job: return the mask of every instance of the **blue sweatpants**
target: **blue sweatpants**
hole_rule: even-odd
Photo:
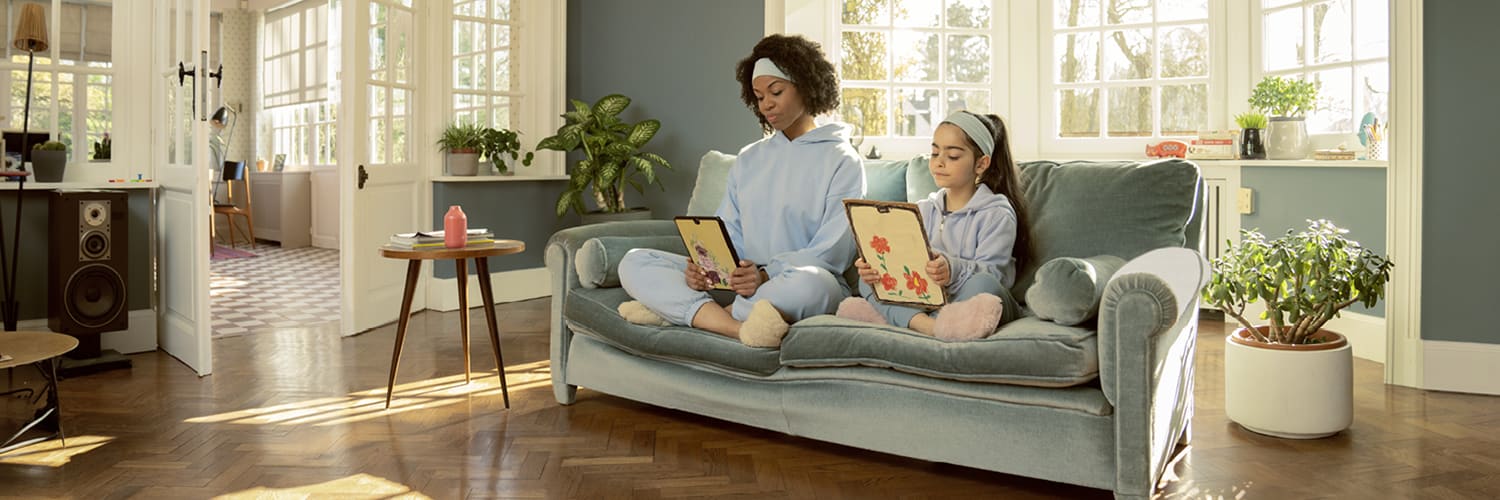
[[[945,290],[949,293],[946,302],[950,304],[971,298],[982,293],[989,293],[1000,297],[1004,306],[1000,325],[1018,318],[1020,314],[1020,308],[1009,292],[994,275],[984,272],[973,274],[958,290]],[[891,325],[906,328],[916,314],[927,314],[925,310],[913,307],[883,303],[877,299],[871,286],[861,280],[860,285],[861,294]],[[942,310],[930,312],[934,318]]]
[[[633,249],[626,254],[619,266],[620,282],[629,295],[668,321],[678,325],[690,326],[693,318],[703,305],[714,301],[708,293],[689,288],[684,280],[688,262],[686,256],[654,249]],[[735,295],[732,312],[734,319],[744,322],[756,301],[767,300],[792,322],[816,315],[833,313],[839,302],[848,295],[846,288],[832,274],[818,266],[810,265],[776,265],[766,267],[770,280],[762,284],[755,294],[749,297]]]

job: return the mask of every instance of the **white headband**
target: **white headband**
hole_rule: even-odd
[[[773,76],[791,82],[796,83],[769,58],[760,58],[755,62],[751,80],[760,76]]]
[[[993,134],[984,122],[988,121],[975,114],[963,111],[957,111],[945,118],[942,123],[950,123],[961,128],[972,141],[980,148],[981,156],[993,156],[995,144]]]

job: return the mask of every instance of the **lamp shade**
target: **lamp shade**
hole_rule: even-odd
[[[23,5],[16,28],[12,46],[19,50],[31,52],[46,51],[49,46],[47,27],[45,19],[45,11],[42,5],[35,3],[29,3]]]

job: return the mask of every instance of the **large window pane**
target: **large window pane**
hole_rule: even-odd
[[[1149,23],[1153,21],[1152,0],[1108,0],[1105,12],[1105,23],[1111,25]]]
[[[1209,42],[1207,25],[1192,25],[1165,29],[1161,39],[1160,64],[1162,78],[1193,77],[1208,76]]]
[[[843,0],[842,14],[841,19],[844,24],[857,25],[885,25],[890,22],[889,0]]]
[[[856,127],[856,134],[868,136],[882,136],[888,134],[887,121],[888,98],[885,90],[869,88],[843,88],[841,102],[841,113],[843,121]]]
[[[1153,74],[1150,34],[1150,30],[1129,30],[1127,31],[1109,31],[1104,38],[1104,56],[1105,76],[1107,80],[1130,80],[1151,78]]]
[[[1364,113],[1372,112],[1384,122],[1388,115],[1389,87],[1389,68],[1387,63],[1382,62],[1358,66],[1356,72],[1356,94],[1357,98],[1355,112],[1359,117],[1363,117]]]
[[[934,82],[939,80],[939,45],[941,38],[937,33],[927,32],[897,31],[894,35],[894,66],[895,80],[911,82]]]
[[[936,121],[940,121],[942,117],[938,115],[939,92],[935,89],[895,89],[899,105],[896,118],[898,125],[897,135],[916,137],[931,137]]]
[[[1098,137],[1100,133],[1098,107],[1098,90],[1094,89],[1077,89],[1058,91],[1059,123],[1059,133],[1061,137]]]
[[[1096,26],[1100,24],[1101,14],[1101,0],[1054,0],[1054,25],[1059,28]]]
[[[1148,137],[1152,135],[1151,87],[1108,88],[1108,134],[1112,137]]]
[[[1355,13],[1357,17],[1355,21],[1355,56],[1359,58],[1388,58],[1389,49],[1388,45],[1389,35],[1388,5],[1386,0],[1356,0]]]
[[[846,80],[883,80],[888,78],[887,59],[887,38],[885,32],[859,31],[847,31],[842,33],[841,54],[841,62],[842,78]]]
[[[942,2],[927,0],[893,0],[892,11],[894,26],[903,27],[913,27],[934,28],[940,26],[940,21]]]
[[[959,111],[968,111],[982,114],[991,112],[990,92],[985,90],[953,90],[948,92],[947,107],[941,112],[945,115]]]
[[[946,15],[948,27],[967,28],[989,28],[991,23],[991,0],[949,0]]]
[[[1263,23],[1264,65],[1267,71],[1276,71],[1301,67],[1304,63],[1302,9],[1293,8],[1274,12],[1266,16]]]
[[[990,79],[990,65],[991,53],[989,35],[949,35],[947,39],[948,73],[948,81],[964,83],[988,83]]]
[[[1200,84],[1180,86],[1162,86],[1161,91],[1161,136],[1186,136],[1195,135],[1197,131],[1208,129],[1207,118],[1207,85]]]
[[[510,54],[510,50],[501,50],[492,53],[494,70],[493,89],[499,91],[508,91],[512,89],[511,67]]]
[[[1064,83],[1076,83],[1096,81],[1099,79],[1099,33],[1093,32],[1057,35],[1054,48],[1057,72],[1055,76],[1057,82]]]
[[[1337,0],[1316,4],[1310,7],[1308,18],[1311,22],[1313,41],[1313,61],[1317,64],[1351,60],[1352,55],[1351,14],[1347,0]]]
[[[1158,0],[1157,11],[1157,22],[1167,22],[1204,19],[1208,19],[1208,0]]]
[[[1312,75],[1314,80],[1321,82],[1320,97],[1314,112],[1307,117],[1307,128],[1309,133],[1329,133],[1352,132],[1354,128],[1352,105],[1352,68],[1344,67],[1330,70],[1317,72]]]

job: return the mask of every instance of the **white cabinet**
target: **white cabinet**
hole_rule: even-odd
[[[257,238],[279,242],[283,248],[305,247],[311,245],[311,191],[310,172],[304,171],[286,172],[250,172],[250,182],[252,193],[252,210]]]

